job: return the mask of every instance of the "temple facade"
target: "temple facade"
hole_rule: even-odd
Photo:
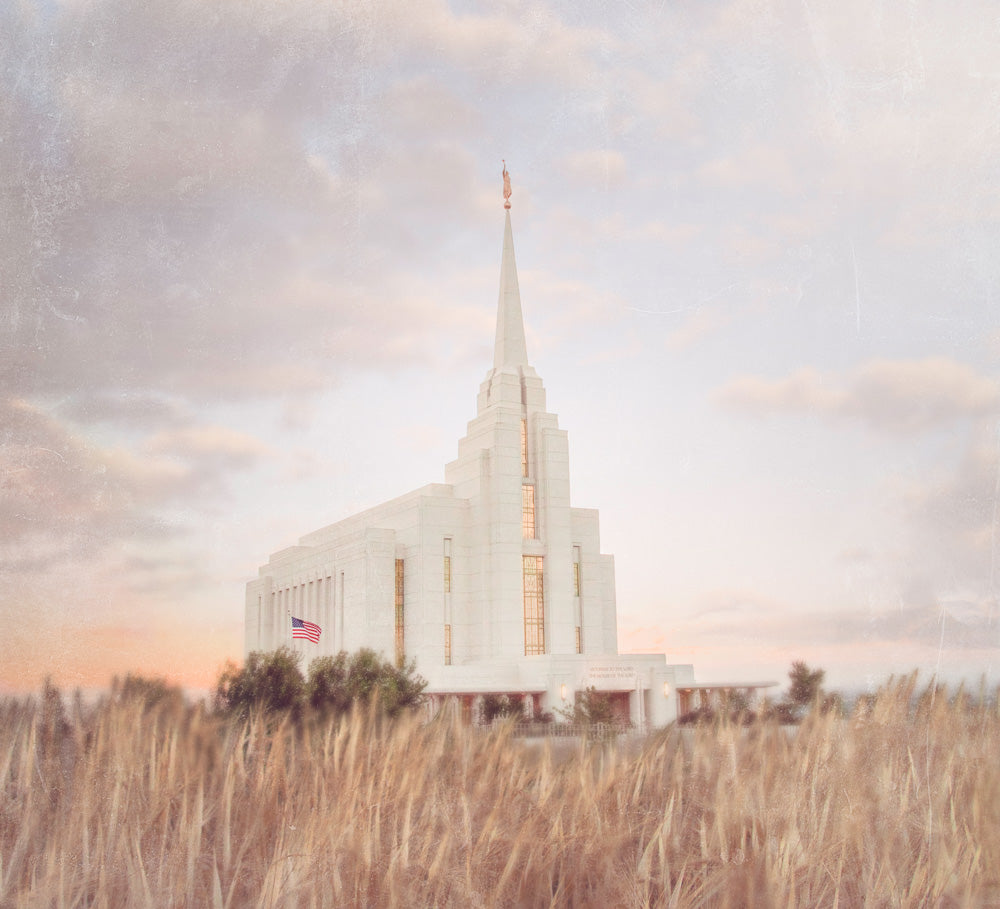
[[[663,654],[618,654],[614,556],[601,553],[598,511],[570,505],[568,436],[547,408],[543,383],[528,361],[508,203],[505,216],[494,360],[479,390],[476,415],[458,444],[457,458],[445,466],[445,482],[432,484],[303,536],[297,545],[274,553],[246,588],[245,652],[294,645],[306,658],[369,647],[388,658],[414,660],[434,704],[457,696],[473,716],[481,695],[492,693],[521,697],[528,716],[570,708],[578,693],[591,686],[609,695],[620,717],[641,726],[662,726],[677,717],[679,698],[696,687],[691,665],[668,665]],[[291,616],[322,627],[319,643],[292,637]]]

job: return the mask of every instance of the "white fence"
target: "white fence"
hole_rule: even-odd
[[[596,740],[602,740],[626,736],[636,736],[645,735],[648,731],[647,726],[628,723],[608,724],[604,723],[586,724],[566,722],[513,722],[509,720],[497,719],[490,725],[495,728],[509,723],[514,736],[525,738],[557,737],[562,738],[586,738]]]

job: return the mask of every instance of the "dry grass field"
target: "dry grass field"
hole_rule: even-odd
[[[250,722],[232,725],[174,699],[153,705],[120,696],[89,709],[77,704],[63,714],[54,696],[0,704],[0,907],[262,906],[679,906],[1000,906],[1000,716],[995,703],[931,688],[919,693],[914,677],[890,685],[862,715],[812,714],[797,731],[773,726],[699,728],[689,734],[668,730],[639,743],[582,745],[556,760],[547,748],[527,747],[504,731],[470,731],[453,720],[384,722],[365,710],[326,725]]]

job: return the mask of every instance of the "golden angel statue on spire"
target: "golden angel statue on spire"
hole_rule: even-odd
[[[510,198],[512,193],[509,174],[506,168],[505,162],[502,158],[503,164],[503,184],[504,208],[508,210],[511,208]]]

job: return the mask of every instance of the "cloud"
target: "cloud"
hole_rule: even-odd
[[[1000,615],[995,600],[969,597],[952,597],[933,602],[902,604],[890,607],[824,609],[817,607],[804,612],[757,594],[745,592],[735,598],[728,591],[710,592],[679,622],[670,629],[668,639],[689,643],[720,644],[752,643],[791,649],[821,642],[827,646],[887,644],[946,648],[950,650],[976,650],[996,642],[1000,633]],[[731,604],[725,609],[704,602],[721,598]]]
[[[460,136],[467,137],[482,127],[480,111],[460,98],[442,81],[428,74],[423,74],[408,81],[390,85],[380,99],[379,115],[390,132],[401,140],[414,139],[421,142],[428,134],[452,137]]]
[[[896,570],[906,581],[907,599],[922,602],[990,603],[995,610],[1000,597],[998,570],[1000,563],[1000,453],[994,420],[983,420],[973,431],[957,466],[939,476],[909,483],[902,492],[901,510],[905,525],[902,553]]]
[[[1000,532],[1000,457],[995,418],[974,420],[957,464],[941,464],[930,473],[904,480],[890,472],[887,497],[877,508],[896,521],[879,542],[841,546],[829,564],[841,577],[842,588],[839,595],[829,581],[818,589],[796,591],[797,606],[752,590],[715,590],[699,595],[670,630],[670,639],[707,643],[714,638],[721,644],[752,640],[791,649],[818,644],[844,646],[879,643],[946,653],[973,652],[1000,645]],[[867,530],[857,527],[854,539],[868,540]],[[828,560],[818,554],[818,568]]]
[[[744,376],[733,380],[716,393],[716,401],[726,407],[759,416],[781,413],[805,413],[814,412],[824,414],[836,412],[842,400],[842,395],[830,390],[819,372],[811,368],[805,368],[784,379],[770,380],[755,376]]]
[[[9,276],[0,323],[0,379],[8,391],[26,399],[74,395],[73,417],[107,421],[111,409],[88,401],[88,396],[170,397],[180,405],[204,397],[257,397],[318,391],[350,368],[393,367],[402,348],[414,355],[407,324],[385,315],[392,274],[426,275],[441,246],[433,212],[443,197],[450,201],[445,220],[480,220],[483,202],[478,157],[467,147],[482,129],[482,108],[451,89],[453,69],[475,67],[494,87],[588,82],[590,58],[609,42],[601,30],[568,25],[543,10],[494,16],[457,15],[443,2],[430,3],[418,14],[400,2],[329,7],[293,0],[280,7],[185,0],[135,5],[112,0],[56,5],[42,17],[28,5],[8,4],[0,14],[10,64],[0,73],[0,89],[10,101],[2,110],[0,272]],[[326,284],[323,300],[298,295],[304,279]],[[350,346],[352,358],[328,356],[338,337]]]
[[[549,212],[547,217],[561,241],[558,247],[553,247],[553,253],[565,252],[567,247],[582,248],[589,254],[592,249],[612,243],[640,244],[650,244],[654,250],[660,251],[665,247],[683,249],[704,232],[704,225],[691,222],[680,222],[676,220],[630,218],[620,211],[599,219],[584,215],[565,207],[556,207]]]
[[[943,244],[968,242],[962,230],[976,224],[993,241],[1000,190],[993,176],[996,140],[1000,123],[988,61],[992,58],[989,5],[978,1],[961,12],[925,9],[916,17],[901,8],[889,10],[861,2],[797,5],[735,1],[694,10],[686,7],[647,18],[615,80],[626,86],[616,97],[621,134],[648,136],[657,123],[680,119],[684,127],[670,135],[667,172],[677,183],[671,199],[711,215],[715,223],[759,233],[764,225],[795,225],[826,245],[846,226],[878,244],[883,257],[928,247],[940,258]],[[637,184],[648,177],[651,161],[641,161],[638,142],[627,151]],[[773,229],[767,240],[780,248],[788,235]],[[979,267],[996,270],[987,252]],[[656,47],[659,61],[643,52]],[[670,109],[658,115],[657,103]]]
[[[188,480],[189,472],[184,465],[160,459],[141,459],[123,449],[102,449],[75,435],[31,405],[14,399],[0,402],[2,497],[0,501],[0,539],[7,544],[45,536],[95,546],[105,537],[159,531],[158,526],[145,509],[176,494]]]
[[[251,435],[220,426],[192,426],[158,433],[145,442],[145,449],[154,455],[167,455],[192,460],[211,461],[225,467],[235,467],[244,466],[272,453],[269,447]]]
[[[604,189],[621,185],[626,179],[628,171],[625,156],[617,151],[606,149],[592,149],[573,153],[564,159],[563,166],[570,177],[577,182]]]
[[[0,378],[20,397],[115,389],[143,395],[254,397],[317,392],[354,369],[400,362],[380,354],[402,349],[418,357],[403,324],[384,318],[389,272],[425,277],[457,223],[482,218],[482,154],[496,139],[490,128],[543,150],[531,163],[538,186],[554,164],[578,180],[642,188],[645,214],[627,218],[619,240],[704,232],[705,212],[725,202],[728,241],[741,252],[736,261],[781,250],[790,224],[800,232],[833,204],[852,175],[830,180],[822,195],[761,212],[767,235],[742,216],[732,194],[743,185],[779,186],[792,179],[816,191],[831,162],[811,133],[792,141],[777,119],[780,110],[812,110],[816,84],[789,90],[782,77],[816,52],[800,48],[798,17],[759,16],[745,4],[611,19],[592,8],[570,15],[516,3],[493,15],[458,14],[442,1],[425,5],[419,16],[401,2],[328,6],[293,0],[278,7],[256,4],[206,6],[193,0],[135,5],[99,0],[55,7],[46,17],[9,4],[2,15],[13,63],[2,76],[11,98],[0,156],[3,173],[0,269],[14,277],[10,306],[0,317]],[[897,72],[874,53],[854,51],[843,16],[821,7],[812,31],[830,36],[829,60],[863,67],[864,120],[847,137],[877,128],[895,94],[877,91],[881,71]],[[572,153],[545,154],[554,139],[549,110],[590,138],[602,121],[608,142]],[[698,109],[697,125],[667,161],[646,151],[665,120]],[[899,37],[900,17],[886,16],[892,59],[913,63],[914,53]],[[947,131],[922,131],[919,160],[936,159]],[[615,235],[618,212],[581,224],[581,235]],[[304,277],[327,286],[321,306],[297,296]],[[690,178],[700,171],[723,196],[689,195]],[[961,57],[933,48],[925,58],[936,74]],[[353,343],[354,358],[328,356],[336,334]],[[980,122],[981,93],[970,100],[965,123]],[[745,82],[753,104],[732,106]],[[713,131],[735,117],[735,126],[722,137]],[[731,64],[734,46],[751,43]],[[968,141],[970,156],[987,143]],[[658,222],[669,202],[669,226]],[[445,198],[448,213],[431,215]]]
[[[291,59],[287,46],[265,68],[251,61],[263,48],[241,16],[215,28],[190,4],[154,4],[144,10],[111,3],[85,3],[33,20],[9,6],[6,15],[20,44],[13,53],[20,66],[5,71],[14,115],[0,147],[0,166],[8,177],[0,191],[10,243],[1,244],[0,271],[14,276],[0,330],[3,384],[21,395],[115,389],[143,394],[151,387],[181,389],[194,373],[212,373],[212,364],[242,362],[244,372],[253,374],[246,348],[261,353],[265,336],[278,345],[291,338],[287,325],[260,310],[289,256],[281,217],[254,217],[253,211],[288,212],[290,205],[316,214],[316,201],[330,198],[291,143],[281,67]],[[234,91],[241,75],[258,84],[259,95]]]
[[[531,317],[527,322],[529,357],[558,345],[572,345],[599,326],[611,327],[621,319],[626,310],[626,303],[618,294],[601,290],[585,282],[561,277],[555,272],[542,268],[523,269],[519,276],[522,295],[531,301]]]
[[[733,380],[716,393],[716,401],[729,409],[759,416],[783,414],[810,414],[829,419],[855,420],[877,430],[898,434],[911,434],[934,429],[957,421],[996,413],[1000,407],[1000,383],[993,379],[982,376],[969,366],[944,357],[934,357],[921,360],[875,360],[859,365],[843,377],[826,376],[813,369],[803,369],[783,379],[771,380],[755,376],[744,376]]]
[[[996,412],[1000,399],[1000,384],[994,379],[980,376],[968,365],[941,357],[916,361],[874,361],[858,369],[853,377],[844,406],[845,414],[894,431],[919,431],[965,417],[976,417]]]
[[[694,51],[677,48],[673,55],[662,54],[656,62],[644,61],[645,66],[622,69],[617,78],[622,90],[615,95],[615,120],[623,132],[631,131],[641,125],[647,126],[658,140],[687,143],[702,135],[704,124],[697,112],[698,106],[693,87],[703,80],[707,57],[700,49]],[[647,69],[664,65],[667,60],[671,61],[670,71],[665,73]]]
[[[428,51],[462,68],[475,67],[511,82],[530,82],[554,80],[565,85],[587,84],[592,78],[592,62],[599,52],[611,48],[615,42],[607,31],[591,27],[566,25],[551,11],[537,5],[511,9],[507,15],[455,15],[442,0],[423,5],[420,15],[415,15],[411,4],[396,0],[375,7],[373,29],[382,39],[386,49],[414,51],[425,55]]]
[[[682,324],[667,335],[666,342],[667,349],[673,351],[682,351],[690,348],[702,340],[723,330],[733,321],[731,316],[718,310],[706,309],[699,309],[689,315]]]
[[[189,408],[175,400],[152,394],[90,390],[83,394],[77,395],[72,394],[59,402],[55,409],[57,415],[77,423],[87,425],[106,423],[126,427],[175,426],[188,422],[191,418]]]
[[[12,398],[0,402],[0,539],[7,571],[37,572],[59,561],[93,556],[125,541],[166,540],[178,533],[163,513],[181,501],[190,503],[194,495],[202,508],[224,496],[231,471],[249,467],[271,452],[251,436],[222,427],[201,425],[160,431],[148,439],[139,451],[98,445],[32,405]]]
[[[697,176],[704,181],[723,187],[734,188],[752,185],[764,185],[770,190],[792,193],[800,188],[795,171],[790,165],[787,148],[757,144],[740,150],[739,154],[711,159],[697,169]]]

